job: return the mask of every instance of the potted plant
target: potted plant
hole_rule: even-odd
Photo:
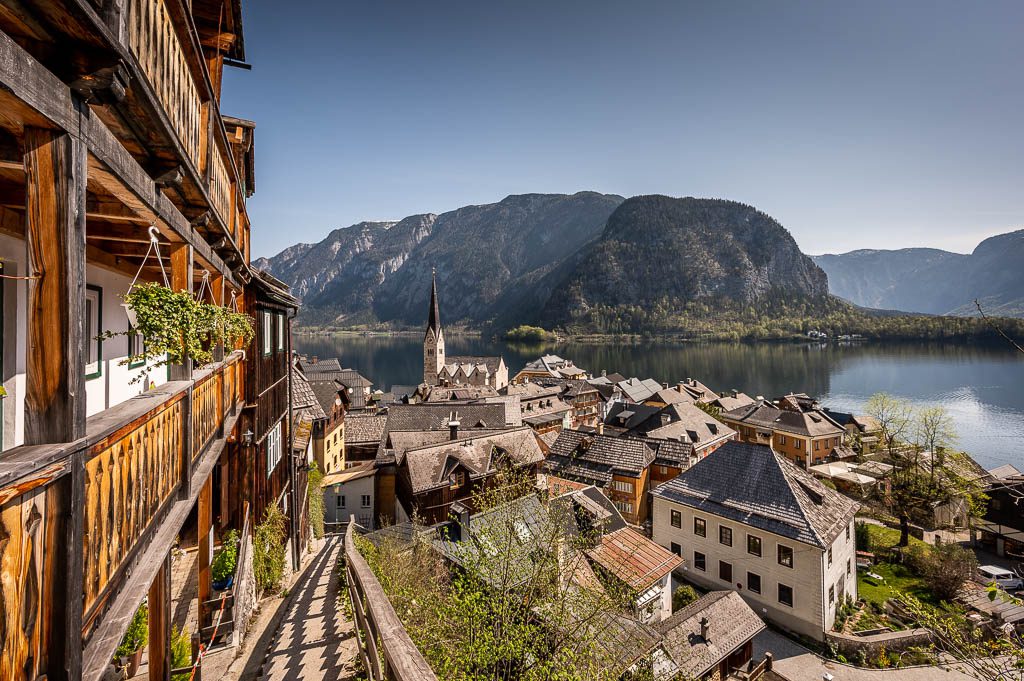
[[[133,677],[137,672],[140,662],[142,648],[146,645],[148,638],[148,606],[144,601],[136,611],[127,629],[121,642],[114,652],[114,663],[118,668],[126,671],[127,678]]]
[[[237,566],[239,536],[237,530],[230,530],[225,536],[220,550],[215,556],[211,566],[212,585],[214,589],[220,591],[230,588],[233,584],[234,576]]]

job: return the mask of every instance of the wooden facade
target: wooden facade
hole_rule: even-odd
[[[197,523],[200,592],[208,592],[214,525],[243,527],[247,501],[256,520],[269,503],[280,503],[292,513],[293,546],[304,531],[295,516],[304,505],[305,482],[288,453],[290,388],[286,375],[295,302],[283,287],[250,270],[249,223],[245,202],[253,190],[253,123],[220,115],[220,86],[224,65],[244,61],[239,4],[191,0],[0,0],[0,254],[8,277],[0,282],[3,309],[3,376],[2,422],[16,424],[2,433],[0,467],[0,680],[94,680],[103,675],[140,601],[150,597],[150,678],[165,678],[169,668],[169,553],[185,523]],[[118,303],[136,278],[203,295],[207,302],[235,307],[254,316],[259,336],[248,348],[217,348],[213,365],[157,367],[129,360],[141,350]],[[264,357],[262,315],[272,312],[274,351]],[[281,457],[266,457],[268,438],[279,438]],[[121,335],[103,340],[104,330]]]

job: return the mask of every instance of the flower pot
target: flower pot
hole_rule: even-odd
[[[131,306],[126,303],[122,303],[121,305],[124,309],[129,324],[132,328],[136,327],[137,318],[135,310]]]
[[[234,576],[232,575],[222,580],[212,582],[211,586],[215,590],[219,591],[223,591],[229,589],[233,584]]]

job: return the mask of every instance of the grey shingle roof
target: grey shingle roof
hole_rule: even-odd
[[[648,466],[658,460],[663,465],[688,466],[693,447],[684,443],[593,434],[574,430],[563,430],[552,446],[545,467],[551,474],[602,486],[610,482],[614,473],[637,476]]]
[[[733,429],[717,420],[692,403],[676,403],[665,407],[633,428],[628,434],[636,436],[642,435],[649,438],[677,440],[690,443],[699,448],[724,439],[732,439],[737,434]]]
[[[334,402],[338,398],[339,392],[347,390],[344,386],[332,380],[311,380],[309,385],[317,400],[318,404],[326,414],[333,409]],[[357,396],[352,393],[346,393],[350,402],[350,408],[354,408],[353,398]]]
[[[345,444],[355,444],[376,443],[380,441],[383,434],[387,416],[383,415],[347,415],[345,423]]]
[[[661,634],[663,648],[679,669],[682,678],[700,678],[739,647],[744,644],[766,628],[764,623],[735,591],[715,591],[705,595],[668,618],[654,625],[655,630]],[[708,621],[708,634],[706,639],[701,636],[701,620],[705,616]]]
[[[292,395],[294,408],[298,410],[306,410],[313,419],[325,419],[326,415],[309,382],[299,369],[293,366],[292,371]]]
[[[444,442],[406,450],[398,463],[408,468],[413,493],[417,493],[448,484],[448,475],[453,465],[458,464],[469,470],[471,479],[486,477],[496,470],[498,456],[507,456],[512,465],[521,466],[539,463],[544,457],[533,431],[526,427],[483,436],[475,435],[470,438]]]
[[[502,357],[498,356],[448,356],[445,360],[446,366],[452,364],[477,366],[482,364],[486,367],[489,373],[493,374],[497,372],[502,362]]]
[[[730,441],[673,479],[655,488],[652,495],[821,548],[828,546],[850,521],[859,507],[855,502],[829,488],[766,446]]]
[[[318,373],[340,372],[342,368],[338,359],[334,358],[318,359],[315,363],[308,358],[304,358],[300,360],[302,369],[306,374]]]
[[[801,412],[778,408],[767,401],[763,401],[721,413],[723,418],[728,420],[799,435],[806,437],[839,436],[846,431],[820,410]]]

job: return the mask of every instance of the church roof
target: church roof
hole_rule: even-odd
[[[440,330],[441,323],[440,319],[436,285],[436,271],[432,276],[431,296],[427,327],[427,334],[432,329],[435,333],[435,338]]]

